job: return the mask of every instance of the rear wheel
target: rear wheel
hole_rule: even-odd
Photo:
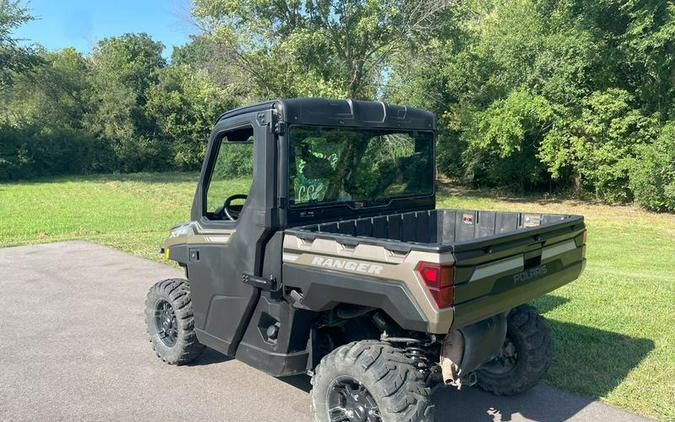
[[[355,421],[364,422],[433,421],[433,407],[428,399],[430,390],[426,384],[424,375],[416,369],[411,359],[405,355],[404,351],[384,342],[367,340],[350,343],[336,349],[326,356],[317,367],[312,381],[313,387],[311,394],[312,412],[315,421]]]
[[[477,372],[477,385],[482,389],[497,395],[515,395],[528,390],[538,383],[549,368],[552,358],[552,343],[549,331],[545,324],[544,320],[533,307],[525,305],[513,309],[508,316],[506,338],[501,350],[499,356],[483,365]]]
[[[194,319],[191,302],[189,284],[187,280],[175,279],[168,279],[156,283],[149,291],[146,297],[145,306],[146,323],[149,339],[158,357],[168,364],[185,364],[197,358],[206,347],[198,342],[194,328]]]

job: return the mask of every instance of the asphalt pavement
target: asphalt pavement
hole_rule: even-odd
[[[166,365],[156,358],[146,338],[143,311],[143,301],[148,288],[159,279],[183,276],[177,269],[88,242],[74,241],[0,249],[0,421],[138,421],[153,420],[174,421],[214,420],[229,421],[309,421],[309,379],[305,376],[276,379],[214,351],[208,351],[193,364],[179,367]],[[516,398],[499,398],[471,388],[458,391],[443,388],[434,394],[439,421],[483,422],[528,421],[556,422],[575,421],[643,422],[647,419],[580,396],[542,385]]]

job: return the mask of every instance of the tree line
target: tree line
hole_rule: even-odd
[[[17,41],[11,31],[32,18],[23,4],[15,0],[0,1],[0,181],[60,174],[181,170],[199,169],[212,120],[227,109],[265,99],[301,96],[376,99],[426,108],[438,115],[438,169],[442,174],[472,186],[501,188],[517,192],[561,192],[613,203],[636,202],[651,210],[675,210],[675,3],[661,0],[331,0],[194,0],[192,14],[201,31],[184,45],[174,47],[169,61],[162,58],[163,45],[146,34],[126,34],[101,40],[87,55],[70,48],[52,51]]]

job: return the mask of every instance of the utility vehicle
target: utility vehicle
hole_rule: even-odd
[[[191,221],[172,230],[162,252],[185,269],[186,279],[163,280],[150,289],[146,301],[146,320],[150,340],[158,356],[168,364],[187,364],[208,346],[276,377],[307,373],[312,376],[311,411],[316,421],[432,421],[434,409],[428,398],[433,384],[472,385],[503,396],[527,391],[543,376],[551,361],[551,338],[542,318],[526,303],[577,278],[585,265],[585,226],[582,216],[516,212],[436,209],[435,146],[435,119],[431,113],[414,108],[366,101],[301,98],[266,102],[230,111],[219,117],[211,135],[192,206]],[[249,177],[231,178],[249,172]]]

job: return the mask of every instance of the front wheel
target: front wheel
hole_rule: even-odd
[[[411,359],[402,350],[384,342],[367,340],[349,343],[336,349],[324,357],[316,369],[312,381],[311,401],[314,420],[320,422],[336,421],[385,422],[414,421],[433,421],[433,406],[429,400],[430,390],[426,384],[424,375],[416,369]]]
[[[150,341],[158,357],[168,364],[185,364],[197,358],[206,347],[198,342],[194,328],[194,320],[188,280],[178,279],[168,279],[156,283],[148,292],[145,303],[145,313],[147,329]]]
[[[497,395],[514,395],[527,391],[539,382],[550,366],[552,359],[552,343],[550,334],[544,320],[533,307],[524,305],[513,309],[508,315],[506,339],[499,355],[494,359],[481,366],[477,372],[477,384],[479,388]]]

